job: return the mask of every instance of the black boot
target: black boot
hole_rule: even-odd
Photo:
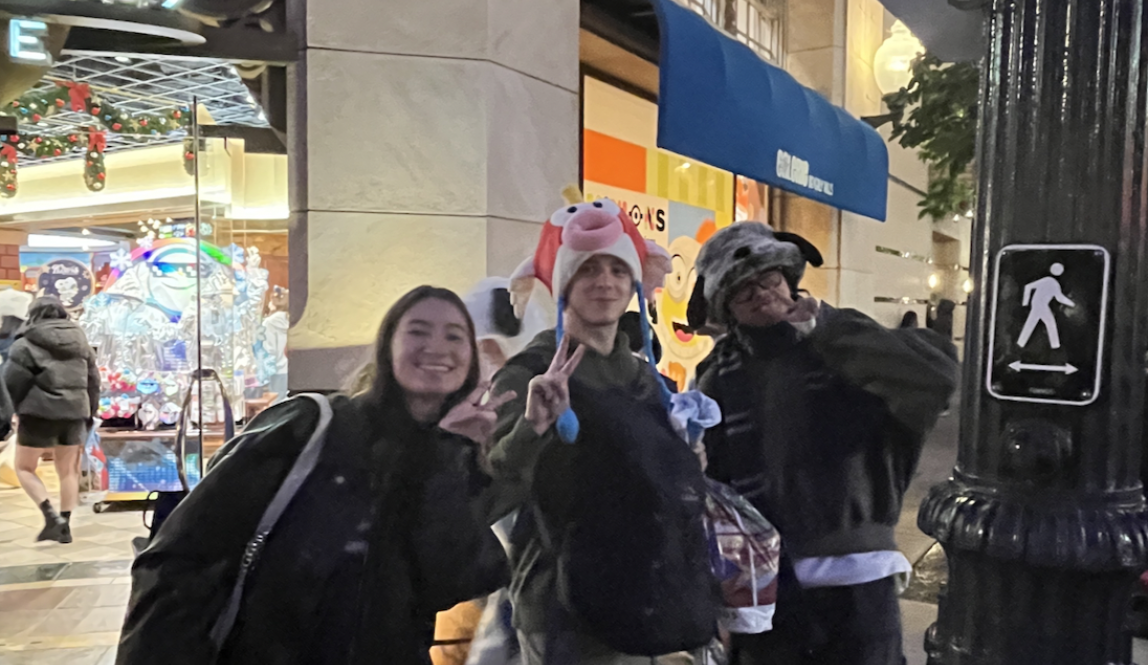
[[[70,523],[71,511],[62,511],[60,516],[64,519],[65,523],[61,536],[58,542],[65,544],[72,543],[73,541],[70,529]]]
[[[37,538],[37,542],[48,541],[50,540],[60,542],[66,530],[68,530],[68,523],[55,510],[52,506],[49,500],[45,500],[39,506],[44,516],[46,525]]]

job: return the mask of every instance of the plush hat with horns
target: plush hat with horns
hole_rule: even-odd
[[[557,299],[563,297],[572,277],[586,260],[596,255],[610,255],[623,260],[630,268],[636,282],[641,284],[643,295],[648,298],[672,270],[670,255],[653,242],[642,238],[631,218],[609,199],[601,199],[591,203],[581,202],[582,196],[576,187],[569,187],[563,193],[569,204],[555,212],[542,228],[540,240],[534,256],[524,262],[511,277],[511,292],[516,312],[521,316],[529,299],[535,278],[543,283]]]
[[[646,354],[655,373],[647,311],[647,300],[664,282],[672,267],[668,252],[651,241],[642,238],[631,218],[608,198],[586,203],[577,187],[570,186],[563,193],[569,205],[555,212],[543,226],[539,243],[533,257],[525,261],[512,275],[510,287],[514,308],[520,317],[525,310],[536,279],[546,286],[558,302],[556,335],[560,344],[564,331],[563,319],[566,292],[573,277],[584,262],[596,255],[613,256],[625,262],[633,275],[639,302]],[[557,430],[561,440],[571,443],[576,439],[579,429],[578,421],[573,411],[569,410],[558,419]],[[669,412],[670,397],[667,390],[663,397]]]

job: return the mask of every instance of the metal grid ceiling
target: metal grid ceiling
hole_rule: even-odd
[[[35,88],[52,88],[66,81],[88,84],[104,101],[113,103],[128,114],[158,113],[191,106],[195,98],[206,108],[214,124],[234,124],[264,127],[268,125],[262,110],[243,83],[233,66],[225,60],[158,56],[78,56],[60,60]],[[67,108],[37,123],[20,123],[23,129],[53,136],[81,133],[92,123],[87,113],[76,113]],[[108,131],[107,152],[181,142],[188,135],[183,130],[168,135],[137,137]],[[83,157],[83,153],[29,160],[29,163],[41,164]]]

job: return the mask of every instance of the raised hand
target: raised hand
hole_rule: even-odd
[[[795,308],[786,319],[792,323],[800,323],[809,321],[816,318],[820,308],[820,303],[815,298],[809,297],[803,297],[798,299]]]
[[[491,443],[497,419],[497,409],[517,396],[514,391],[508,391],[483,401],[490,387],[489,383],[482,383],[463,401],[450,410],[439,423],[439,428],[467,438],[485,448]]]
[[[567,335],[563,339],[547,371],[531,380],[528,390],[525,417],[537,434],[542,435],[552,427],[563,413],[570,408],[569,379],[580,363],[585,354],[585,347],[581,346],[571,354],[569,351],[571,338]]]

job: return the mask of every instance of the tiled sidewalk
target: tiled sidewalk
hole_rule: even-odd
[[[67,545],[33,542],[43,523],[42,515],[20,489],[0,486],[0,665],[112,665],[130,588],[131,538],[147,534],[138,512],[94,514],[91,505],[80,505],[72,518],[74,542]],[[56,480],[48,464],[40,472],[54,493]]]

